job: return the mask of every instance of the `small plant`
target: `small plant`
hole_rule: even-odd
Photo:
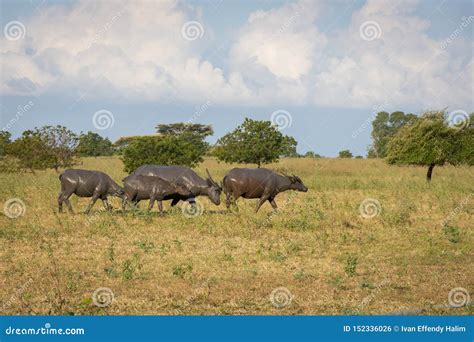
[[[181,278],[184,278],[185,274],[189,273],[191,272],[193,268],[191,264],[186,263],[182,263],[182,264],[174,266],[173,271],[173,275],[177,276]]]
[[[346,260],[345,269],[346,274],[351,277],[355,275],[356,273],[356,269],[358,261],[358,259],[357,257],[353,255],[349,255]]]
[[[154,243],[146,240],[144,241],[139,241],[135,243],[136,245],[146,253],[148,253],[154,249],[155,247]]]
[[[122,277],[126,280],[132,280],[137,270],[140,270],[142,266],[139,255],[138,254],[134,254],[132,258],[124,261],[122,267]]]
[[[449,241],[453,243],[457,243],[460,241],[460,237],[459,228],[456,226],[444,226],[443,229],[443,231],[446,237]]]

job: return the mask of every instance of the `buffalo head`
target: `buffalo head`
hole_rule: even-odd
[[[308,188],[304,185],[302,181],[298,176],[292,175],[291,176],[287,176],[291,182],[290,189],[302,192],[307,192],[308,190]]]
[[[206,173],[207,171],[208,178],[206,179],[208,187],[207,190],[207,194],[212,203],[216,204],[214,205],[219,205],[220,203],[220,195],[222,191],[222,187],[216,182],[213,180],[207,168],[206,169]]]

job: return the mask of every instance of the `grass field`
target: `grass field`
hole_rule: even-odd
[[[474,314],[473,303],[454,309],[440,304],[448,303],[448,293],[455,288],[465,288],[474,298],[474,219],[474,168],[436,167],[431,185],[425,183],[425,168],[392,167],[379,160],[309,159],[285,159],[268,168],[287,168],[298,174],[309,188],[307,193],[286,192],[276,197],[279,213],[274,213],[266,202],[258,214],[254,213],[255,200],[239,199],[239,212],[227,212],[223,202],[218,208],[204,198],[198,198],[204,209],[204,214],[191,218],[185,217],[178,206],[169,211],[169,202],[165,204],[166,215],[145,211],[147,203],[141,202],[141,209],[121,213],[118,199],[113,200],[115,211],[111,214],[103,211],[99,200],[89,217],[82,214],[89,200],[72,197],[75,215],[57,213],[58,174],[51,170],[32,174],[0,174],[0,205],[12,198],[22,199],[26,208],[24,215],[14,219],[0,213],[0,288],[1,314],[357,314],[377,314],[409,309],[428,314]],[[118,158],[90,158],[78,167],[105,171],[120,183],[125,174]],[[217,180],[234,166],[207,159],[196,171],[204,177],[206,166]],[[92,297],[95,290],[102,287],[110,288],[115,297],[107,308],[94,305]],[[359,207],[365,199],[376,199],[380,204],[380,213],[372,218],[362,218]]]

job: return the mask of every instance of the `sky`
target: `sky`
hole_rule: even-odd
[[[370,142],[371,122],[378,111],[403,111],[419,114],[427,110],[445,109],[449,112],[473,112],[473,39],[474,17],[473,2],[469,0],[398,0],[246,1],[226,0],[178,1],[89,1],[1,0],[0,15],[0,130],[8,130],[17,138],[24,130],[45,125],[64,125],[76,132],[94,131],[114,141],[122,136],[153,134],[158,123],[184,122],[211,124],[216,134],[208,139],[211,143],[243,122],[245,117],[261,120],[271,120],[283,133],[296,137],[299,152],[313,151],[324,156],[336,156],[340,150],[349,149],[356,155],[366,155]]]

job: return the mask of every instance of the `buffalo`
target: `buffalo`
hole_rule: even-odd
[[[148,210],[152,209],[155,201],[158,201],[159,212],[163,212],[162,201],[165,196],[176,194],[183,196],[191,195],[184,185],[173,184],[159,177],[153,176],[131,175],[123,179],[125,194],[123,201],[122,208],[125,212],[126,205],[128,201],[137,203],[141,200],[150,199]]]
[[[124,189],[119,186],[113,179],[103,172],[90,170],[72,169],[66,169],[59,177],[61,184],[61,191],[58,197],[58,202],[59,212],[62,213],[62,205],[64,201],[72,214],[73,210],[69,198],[73,193],[80,197],[93,197],[86,210],[87,215],[99,197],[102,201],[105,209],[110,211],[112,208],[108,202],[108,196],[115,196],[123,198],[124,194]]]
[[[240,197],[248,199],[259,198],[256,208],[256,213],[265,201],[269,201],[274,209],[278,209],[274,199],[278,193],[288,190],[294,190],[304,192],[309,190],[303,183],[299,177],[292,175],[281,175],[271,170],[263,168],[234,168],[223,178],[223,188],[226,195],[226,207],[230,209],[231,200],[235,201]]]
[[[187,167],[179,166],[144,165],[137,168],[131,175],[139,175],[159,177],[172,184],[181,185],[185,187],[188,191],[185,195],[176,192],[169,194],[163,197],[163,200],[172,200],[171,206],[175,206],[180,200],[187,201],[194,204],[196,196],[206,196],[216,205],[220,205],[220,195],[222,191],[222,187],[213,180],[207,168],[208,179],[203,179],[191,169]],[[157,204],[161,206],[160,199]]]

